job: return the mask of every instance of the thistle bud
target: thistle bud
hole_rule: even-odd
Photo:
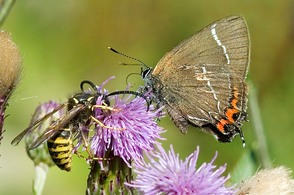
[[[238,195],[249,194],[293,194],[294,192],[294,181],[292,177],[291,178],[292,171],[285,167],[282,166],[270,169],[265,169],[258,172],[252,177],[247,180],[240,185],[238,191],[234,194]]]
[[[35,165],[42,163],[46,164],[50,167],[55,165],[51,158],[46,144],[42,144],[38,147],[32,150],[29,150],[30,145],[38,138],[43,135],[43,134],[47,128],[51,123],[59,118],[64,114],[63,110],[60,110],[54,114],[45,121],[41,121],[43,122],[38,126],[36,130],[26,135],[25,140],[26,148],[28,156],[32,159]],[[35,123],[35,122],[49,113],[54,109],[60,105],[57,102],[49,101],[38,106],[34,113],[31,121],[31,125]]]
[[[19,76],[21,71],[21,67],[22,59],[19,51],[15,43],[13,42],[9,33],[2,31],[0,31],[0,143],[2,139],[3,127],[5,116],[5,111],[7,104],[9,98],[13,91],[17,85],[19,80]]]

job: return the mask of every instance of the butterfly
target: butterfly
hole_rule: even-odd
[[[158,63],[154,69],[144,65],[141,74],[145,82],[145,87],[146,91],[151,91],[154,99],[164,105],[175,124],[183,133],[187,133],[187,127],[190,125],[196,126],[213,135],[221,142],[231,142],[236,135],[240,136],[245,147],[245,141],[241,127],[246,118],[248,88],[245,82],[248,70],[250,54],[250,44],[248,28],[243,17],[239,16],[230,16],[214,22],[182,42],[172,50],[166,54]]]

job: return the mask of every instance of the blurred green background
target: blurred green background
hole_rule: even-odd
[[[293,45],[294,31],[294,2],[289,0],[280,1],[272,0],[249,1],[245,0],[212,1],[200,0],[174,1],[163,0],[159,1],[137,1],[133,0],[125,1],[59,1],[55,0],[47,1],[30,0],[16,2],[2,28],[11,33],[23,56],[23,68],[21,81],[10,101],[10,105],[7,110],[8,117],[5,126],[6,131],[0,149],[0,194],[31,194],[31,187],[34,176],[34,165],[26,155],[23,141],[18,148],[11,146],[10,141],[22,130],[27,127],[32,113],[38,104],[49,100],[64,101],[75,92],[79,90],[79,84],[82,80],[87,79],[99,84],[114,74],[117,78],[109,82],[105,87],[111,91],[126,89],[125,78],[130,73],[139,73],[141,68],[134,66],[119,66],[118,62],[134,63],[133,61],[110,52],[106,47],[110,46],[131,56],[138,58],[150,66],[155,66],[161,57],[183,40],[214,21],[232,14],[243,15],[247,21],[251,38],[251,60],[249,78],[256,87],[249,92],[257,92],[257,98],[260,109],[270,156],[273,165],[284,165],[293,169],[294,163],[292,150],[294,146],[293,116],[294,104],[293,98],[294,92],[294,49]],[[172,143],[176,151],[184,158],[196,149],[196,145],[200,146],[200,162],[210,161],[218,150],[217,166],[227,163],[228,172],[232,171],[242,155],[258,146],[253,128],[251,114],[249,109],[249,122],[243,126],[247,147],[242,149],[240,138],[236,137],[232,143],[226,144],[219,143],[211,136],[203,133],[194,128],[190,128],[187,136],[181,134],[167,116],[159,124],[169,131],[162,135],[168,139],[163,143],[166,148]],[[43,194],[84,194],[89,170],[84,160],[74,157],[72,171],[68,173],[55,167],[50,170]],[[132,76],[129,81],[136,85],[143,84],[139,76]]]

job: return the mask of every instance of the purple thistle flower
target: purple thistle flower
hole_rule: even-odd
[[[217,156],[217,152],[211,162],[202,164],[199,168],[195,168],[198,159],[199,151],[199,147],[197,147],[196,151],[190,155],[183,161],[179,159],[179,154],[175,154],[172,146],[170,146],[170,151],[167,153],[162,147],[158,145],[158,150],[146,155],[151,162],[148,163],[143,160],[139,161],[135,161],[134,172],[137,173],[137,178],[130,183],[126,184],[145,194],[158,194],[162,193],[167,194],[199,194],[203,195],[210,194],[233,194],[233,187],[229,188],[225,187],[225,182],[230,178],[229,174],[227,177],[221,176],[224,172],[226,168],[226,164],[217,169],[213,164]]]
[[[110,151],[113,156],[118,156],[121,158],[130,166],[129,162],[130,160],[143,157],[143,152],[153,150],[155,144],[158,144],[157,139],[164,139],[159,135],[164,132],[163,128],[159,127],[155,121],[162,116],[162,109],[154,110],[153,106],[150,106],[149,111],[147,111],[146,102],[144,98],[140,97],[135,97],[132,101],[129,100],[131,96],[122,99],[117,95],[110,100],[114,103],[108,108],[95,108],[95,118],[100,121],[105,127],[96,124],[95,132],[91,142],[91,148],[96,157],[104,158]],[[105,105],[101,96],[97,100],[96,105]]]
[[[134,95],[126,95],[130,91],[121,91],[123,95],[109,95],[108,91],[102,88],[106,81],[100,86],[96,88],[101,95],[97,98],[96,103],[93,107],[94,111],[92,119],[89,128],[94,124],[94,134],[86,130],[85,134],[90,144],[91,151],[94,155],[94,159],[90,161],[91,171],[89,174],[87,182],[87,194],[132,194],[132,189],[125,185],[126,182],[130,182],[133,178],[131,168],[131,161],[135,159],[139,159],[143,158],[143,152],[151,151],[158,144],[157,139],[164,139],[159,135],[165,131],[161,127],[157,126],[156,120],[163,116],[162,108],[157,110],[151,105],[147,111],[146,100],[139,95],[133,99]]]

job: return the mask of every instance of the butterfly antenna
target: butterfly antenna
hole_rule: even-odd
[[[145,63],[138,59],[127,55],[116,50],[110,47],[107,48],[109,49],[113,52],[128,58],[136,61],[140,63],[138,64],[131,64],[133,65],[138,65],[146,67],[144,68],[149,68]],[[123,65],[130,65],[130,64],[120,63]]]
[[[139,75],[140,77],[140,74],[136,73],[130,73],[126,78],[126,83],[128,86],[128,80],[130,76],[135,75]]]

